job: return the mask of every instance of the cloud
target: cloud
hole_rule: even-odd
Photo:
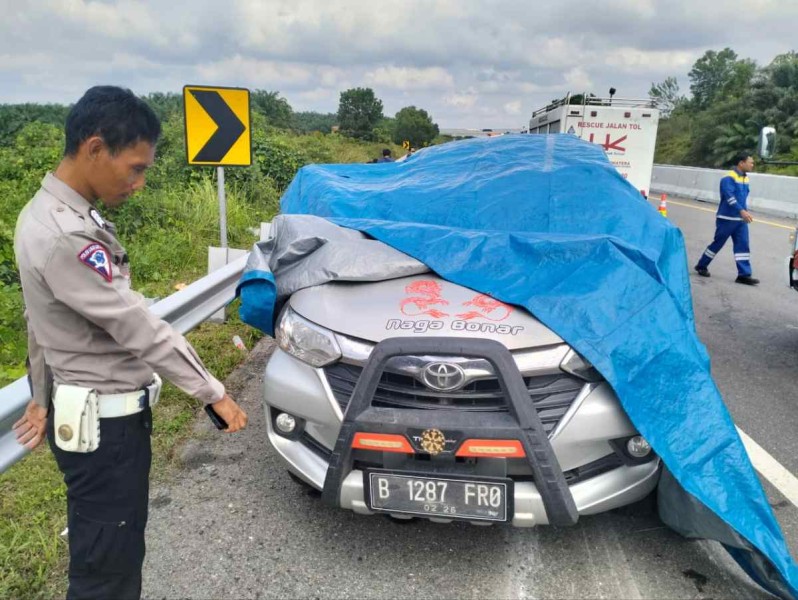
[[[508,114],[513,115],[517,115],[521,114],[522,110],[522,104],[521,100],[514,100],[503,105],[504,111]]]
[[[326,107],[320,110],[324,112],[336,112],[338,98],[338,94],[332,91],[328,88],[316,88],[300,92],[295,96],[308,104],[307,105],[313,106],[317,105]]]
[[[583,67],[574,67],[567,72],[564,78],[570,89],[583,90],[593,87],[592,81],[590,77]]]
[[[244,82],[255,88],[270,88],[276,85],[289,89],[301,89],[317,81],[320,77],[317,72],[318,67],[286,62],[281,62],[244,57],[238,54],[230,58],[219,61],[201,64],[196,67],[196,73],[203,81],[219,85]]]
[[[469,109],[475,106],[478,97],[475,93],[455,93],[445,96],[443,99],[443,103],[448,106],[457,109]]]
[[[690,51],[647,51],[626,47],[608,52],[605,58],[606,64],[628,72],[651,73],[671,73],[675,70],[682,71],[688,70],[695,59],[694,53]]]
[[[143,37],[160,44],[166,41],[158,24],[157,15],[153,14],[144,3],[127,1],[115,3],[79,0],[48,0],[45,4],[54,21],[78,27],[88,32],[120,40]]]
[[[516,0],[405,0],[395,3],[342,0],[194,0],[190,5],[163,0],[0,0],[0,102],[37,101],[73,102],[92,83],[116,83],[140,92],[178,91],[187,83],[234,85],[279,91],[298,110],[336,111],[340,92],[351,87],[373,87],[388,114],[410,104],[427,109],[443,127],[521,127],[531,111],[568,92],[590,91],[601,95],[612,85],[624,97],[645,96],[652,82],[672,75],[684,81],[692,63],[708,49],[734,48],[740,56],[767,63],[777,54],[794,48],[798,3],[769,0],[751,0],[732,28],[728,24],[728,5],[717,0],[605,0],[600,5],[582,0],[561,0],[542,9]]]
[[[439,67],[421,68],[388,66],[375,69],[366,73],[364,78],[366,82],[371,85],[400,90],[445,90],[454,86],[454,78],[444,69]]]
[[[16,54],[10,53],[0,53],[0,70],[7,73],[18,72],[25,72],[33,70],[37,70],[44,66],[52,65],[54,61],[54,57],[44,52],[39,52],[21,55]]]

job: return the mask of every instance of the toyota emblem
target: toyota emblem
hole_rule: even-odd
[[[423,371],[423,382],[430,388],[440,391],[451,391],[459,388],[465,383],[465,373],[462,368],[455,364],[440,362],[428,364]]]

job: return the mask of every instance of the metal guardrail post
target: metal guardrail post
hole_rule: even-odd
[[[22,415],[31,397],[27,377],[23,377],[0,390],[0,474],[26,455],[29,451],[18,443],[11,429],[13,425]]]

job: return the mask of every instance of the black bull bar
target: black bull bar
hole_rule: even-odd
[[[354,389],[330,460],[322,495],[323,500],[330,505],[339,507],[342,482],[352,470],[352,443],[357,432],[404,434],[408,428],[426,428],[433,422],[437,428],[463,431],[467,436],[482,437],[488,431],[492,439],[520,439],[533,474],[534,481],[541,496],[550,524],[562,526],[575,524],[578,518],[576,506],[547,435],[530,399],[522,376],[509,350],[499,342],[485,339],[468,339],[448,337],[429,338],[396,337],[377,343]],[[389,359],[405,355],[426,355],[457,356],[486,359],[493,367],[508,404],[509,412],[481,413],[477,417],[467,411],[424,409],[402,409],[375,407],[371,403]]]

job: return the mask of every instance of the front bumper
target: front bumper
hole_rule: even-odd
[[[660,460],[655,460],[641,465],[620,467],[570,486],[579,516],[601,513],[633,503],[644,498],[656,488],[660,472]],[[317,489],[321,490],[330,463],[300,441],[287,439],[277,434],[271,426],[271,420],[267,418],[269,425],[268,435],[270,442],[292,472]],[[549,523],[544,505],[535,483],[515,481],[514,486],[514,514],[511,524],[517,527],[531,527]],[[360,514],[368,515],[375,514],[368,509],[365,499],[364,482],[364,471],[357,469],[350,472],[344,480],[340,496],[340,506]],[[450,522],[450,519],[430,518],[436,522]]]
[[[330,469],[330,456],[340,432],[342,419],[341,407],[335,400],[322,370],[314,369],[278,350],[267,367],[265,375],[265,405],[270,442],[292,472],[317,489],[323,489]],[[613,453],[609,440],[635,435],[636,431],[626,417],[608,384],[587,386],[549,439],[559,470],[577,469]],[[632,503],[645,497],[657,486],[660,468],[659,459],[642,464],[616,466],[567,485],[578,515],[599,513]],[[512,524],[521,528],[550,523],[542,495],[533,481],[514,479],[514,513]],[[364,471],[356,467],[343,473],[335,500],[340,506],[362,514],[371,514],[364,499]],[[288,438],[277,433],[273,426],[273,416],[280,411],[288,412],[305,421],[301,434]],[[437,522],[447,519],[431,518]]]

